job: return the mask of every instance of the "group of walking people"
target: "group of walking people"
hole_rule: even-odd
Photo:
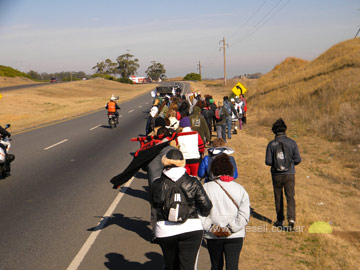
[[[246,123],[247,103],[244,95],[236,96],[230,100],[228,96],[224,96],[222,102],[216,103],[211,95],[202,96],[198,93],[195,92],[187,96],[183,95],[167,96],[162,97],[158,95],[155,97],[153,105],[150,111],[150,116],[147,123],[146,130],[146,134],[151,133],[154,129],[155,120],[158,116],[164,118],[168,125],[167,127],[176,130],[179,128],[180,120],[185,117],[189,117],[191,121],[191,127],[200,134],[201,138],[206,144],[210,143],[212,135],[212,130],[216,131],[217,137],[223,138],[224,140],[231,139],[232,134],[237,134],[238,130],[241,130]]]
[[[137,152],[133,161],[124,172],[111,180],[115,189],[129,179],[140,168],[147,170],[150,194],[151,212],[152,242],[159,244],[162,250],[166,269],[196,269],[200,246],[205,241],[210,258],[212,270],[223,269],[225,264],[227,270],[237,269],[246,229],[250,216],[250,202],[248,193],[242,185],[234,181],[238,176],[236,162],[233,156],[234,150],[227,146],[226,139],[231,137],[231,133],[237,133],[233,122],[237,122],[239,130],[245,122],[243,105],[232,100],[225,96],[222,103],[219,102],[217,106],[211,96],[200,97],[195,95],[192,100],[177,96],[173,98],[156,96],[146,127],[147,137],[150,141],[143,151]],[[283,226],[284,219],[283,208],[283,188],[287,199],[287,215],[290,227],[294,227],[295,219],[294,180],[294,166],[302,162],[295,142],[285,135],[287,127],[282,119],[277,119],[272,128],[276,138],[267,147],[265,163],[271,167],[277,216],[276,226]],[[217,138],[212,140],[211,134],[213,126],[217,131]],[[228,117],[230,113],[235,114],[236,121]],[[200,181],[204,178],[204,184]]]
[[[245,233],[245,226],[249,222],[250,212],[250,204],[249,197],[244,187],[234,181],[238,174],[235,159],[230,155],[235,151],[226,145],[226,137],[220,132],[216,139],[211,137],[212,129],[225,130],[229,127],[230,135],[235,130],[232,119],[227,113],[221,113],[221,119],[216,119],[219,109],[211,96],[193,95],[191,99],[183,97],[165,98],[156,97],[147,124],[147,135],[163,138],[159,143],[168,143],[147,166],[150,189],[151,215],[151,223],[153,230],[153,242],[158,243],[164,255],[165,269],[196,269],[198,255],[201,244],[205,239],[211,262],[211,269],[223,269],[225,264],[227,269],[238,269],[238,263]],[[229,107],[236,116],[237,121],[241,121],[243,114],[239,119],[239,112],[226,96],[223,103],[230,103]],[[174,204],[172,196],[175,187],[178,193],[174,196],[179,200],[173,210],[167,211],[169,200]],[[180,222],[173,219],[176,214],[182,218]],[[169,142],[168,140],[175,131],[177,135]],[[205,178],[205,184],[201,183],[200,178]],[[205,155],[205,146],[208,150],[208,155]],[[219,108],[226,110],[221,103]],[[185,208],[187,213],[181,216]],[[230,125],[226,126],[229,119]]]

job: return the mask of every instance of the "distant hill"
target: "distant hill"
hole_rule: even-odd
[[[307,63],[308,65],[309,61],[294,57],[289,57],[279,64],[275,66],[273,70],[265,75],[263,75],[262,81],[263,81],[267,82],[268,80],[280,78],[285,76],[293,72],[298,69],[304,67]]]
[[[298,123],[299,129],[305,132],[312,132],[332,140],[345,141],[354,144],[360,144],[360,37],[336,44],[314,60],[308,61],[292,57],[286,59],[271,71],[260,78],[254,91],[249,91],[248,101],[256,108],[261,111],[265,111],[261,120],[261,124],[270,126],[276,117],[281,117],[292,122]]]
[[[0,65],[0,76],[9,77],[24,77],[29,78],[31,77],[27,74],[19,71],[10,67],[6,66]]]

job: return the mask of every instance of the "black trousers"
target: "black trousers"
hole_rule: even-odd
[[[222,270],[224,265],[224,256],[226,264],[226,270],[238,270],[238,265],[240,254],[243,244],[243,238],[231,238],[229,239],[207,239],[207,244],[211,262],[211,270]]]
[[[272,177],[274,192],[275,203],[277,218],[278,221],[284,221],[283,204],[284,206],[283,197],[283,190],[284,190],[287,202],[287,220],[295,220],[295,198],[294,200],[295,192],[295,174],[273,174]]]
[[[195,231],[181,234],[169,237],[162,238],[158,238],[158,241],[163,253],[165,265],[165,270],[194,270],[203,236],[203,230],[199,231]]]

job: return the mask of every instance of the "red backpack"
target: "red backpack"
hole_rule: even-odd
[[[222,121],[220,120],[224,119],[223,109],[222,107],[218,107],[217,109],[216,107],[215,113],[215,117],[217,121]]]

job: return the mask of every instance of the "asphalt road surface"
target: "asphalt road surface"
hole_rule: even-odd
[[[52,84],[54,83],[34,83],[36,84],[32,84],[20,85],[4,87],[0,88],[0,91],[3,92],[13,90],[15,90],[29,88],[37,87],[47,85]],[[61,83],[70,83],[68,82],[58,82]]]
[[[162,269],[163,261],[161,249],[158,245],[150,243],[150,206],[148,202],[147,177],[145,172],[139,171],[136,176],[119,190],[113,190],[109,180],[117,174],[123,171],[132,159],[131,154],[139,148],[139,143],[129,142],[131,138],[145,133],[146,117],[153,101],[148,93],[128,102],[119,104],[121,108],[118,128],[109,129],[107,122],[106,111],[97,112],[61,123],[18,134],[12,136],[12,151],[16,156],[10,177],[0,181],[0,270],[81,269],[85,270],[114,269]],[[200,253],[198,269],[210,269],[207,250],[203,248]],[[181,83],[183,89],[189,86]]]

